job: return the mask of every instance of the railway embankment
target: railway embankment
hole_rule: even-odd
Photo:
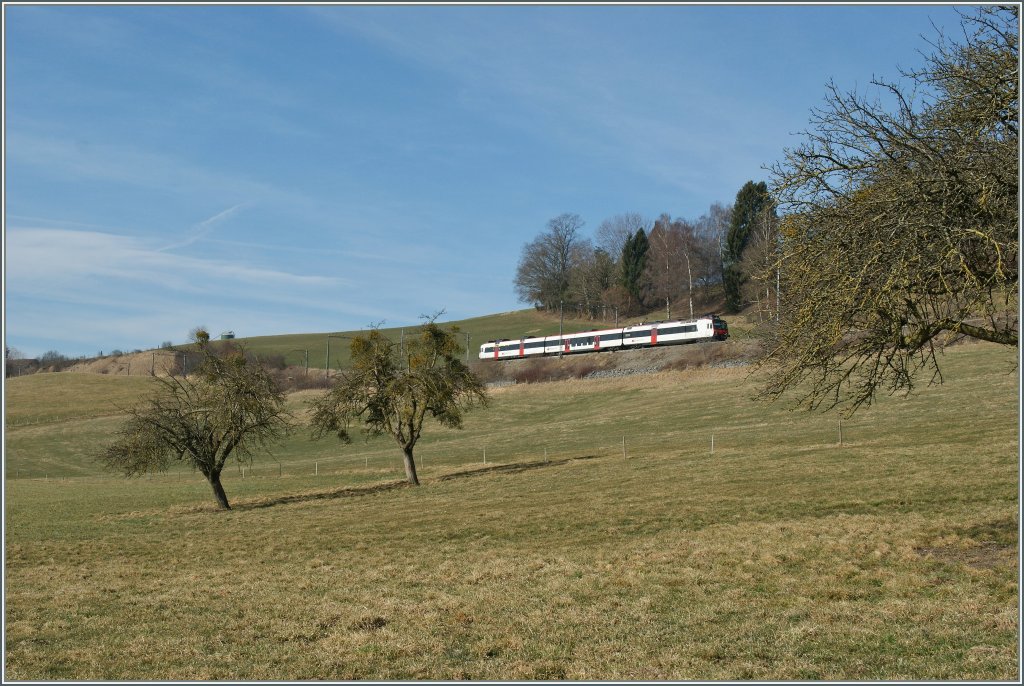
[[[685,345],[678,345],[621,351],[610,351],[539,358],[496,361],[485,360],[474,363],[474,369],[492,387],[523,383],[549,382],[570,379],[596,379],[655,374],[660,372],[696,368],[720,368],[749,366],[759,350],[755,339],[721,342],[715,341]]]

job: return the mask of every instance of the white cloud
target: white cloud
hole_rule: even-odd
[[[7,287],[14,292],[29,290],[53,295],[79,288],[89,282],[111,279],[121,280],[122,284],[149,285],[192,293],[208,292],[212,284],[235,290],[261,285],[301,288],[337,287],[345,285],[345,281],[332,277],[301,275],[214,260],[176,255],[155,247],[143,239],[101,232],[40,228],[10,228],[7,232]]]
[[[46,348],[64,341],[77,347],[73,354],[92,352],[89,347],[147,347],[182,334],[198,323],[233,328],[251,335],[322,329],[325,321],[373,321],[393,314],[345,295],[358,292],[359,285],[343,278],[295,273],[220,260],[183,256],[160,250],[155,241],[104,232],[47,228],[13,227],[6,231],[5,272],[8,330],[17,346],[33,353],[31,340],[55,341]]]
[[[30,133],[15,130],[7,132],[6,149],[8,168],[24,165],[41,169],[48,174],[77,180],[90,179],[160,189],[174,188],[211,193],[239,195],[246,198],[263,197],[281,192],[265,184],[240,177],[217,173],[169,154],[144,151],[127,145],[100,143]]]

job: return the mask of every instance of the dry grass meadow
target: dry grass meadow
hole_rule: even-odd
[[[224,482],[234,510],[217,512],[206,483],[185,471],[130,482],[107,475],[89,459],[118,423],[117,409],[146,389],[147,379],[68,374],[39,375],[10,380],[7,387],[5,538],[6,680],[349,680],[549,680],[1016,680],[1019,674],[1019,394],[1013,352],[980,343],[950,349],[942,359],[947,382],[905,398],[887,398],[843,424],[843,445],[838,445],[838,418],[752,402],[752,382],[743,369],[690,369],[636,377],[521,385],[494,390],[492,406],[471,414],[464,432],[434,430],[418,448],[423,487],[404,487],[398,451],[383,439],[343,446],[300,433],[244,473],[235,469]],[[297,412],[307,391],[292,397]]]

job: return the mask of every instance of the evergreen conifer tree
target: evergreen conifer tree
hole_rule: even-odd
[[[622,285],[639,306],[642,302],[642,279],[646,265],[649,246],[648,238],[644,229],[640,227],[635,234],[628,238],[624,246],[621,263],[622,269]]]
[[[749,275],[744,274],[740,263],[745,249],[749,241],[752,229],[757,218],[770,206],[772,202],[765,182],[748,181],[738,192],[733,210],[731,223],[727,233],[725,249],[723,253],[723,285],[726,301],[726,309],[730,312],[738,312],[742,307],[742,287]]]

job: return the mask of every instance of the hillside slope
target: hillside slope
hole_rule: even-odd
[[[235,340],[259,355],[283,355],[288,365],[303,366],[307,351],[310,368],[325,369],[328,339],[330,334],[331,369],[346,366],[349,360],[348,339],[361,331],[343,331],[335,333],[312,333],[240,338]],[[477,359],[480,345],[490,340],[519,338],[523,336],[555,335],[560,331],[559,315],[532,309],[514,311],[467,319],[440,322],[446,326],[457,326],[463,335],[468,334],[470,361]],[[613,327],[614,320],[602,321],[574,318],[568,315],[561,321],[561,331],[568,333]],[[396,342],[401,340],[404,334],[410,334],[417,329],[413,326],[380,328],[381,333]],[[626,319],[618,321],[620,326],[625,326]]]
[[[1015,680],[1018,676],[1018,400],[1013,351],[982,343],[951,350],[943,358],[946,383],[903,399],[884,397],[837,430],[837,417],[753,402],[747,369],[706,368],[631,377],[519,385],[493,390],[491,405],[469,413],[464,432],[431,427],[417,450],[422,488],[403,487],[400,451],[388,439],[313,442],[301,431],[245,471],[228,469],[224,483],[236,509],[217,513],[206,482],[186,469],[136,481],[106,476],[89,456],[108,439],[117,418],[97,415],[101,394],[142,392],[145,379],[60,374],[15,379],[8,388],[11,413],[25,423],[7,432],[5,677],[22,680],[901,680]],[[59,417],[61,402],[92,416]],[[296,412],[309,391],[290,397]]]
[[[286,366],[304,369],[308,358],[309,369],[326,369],[329,336],[331,369],[345,368],[349,361],[349,340],[363,331],[339,331],[236,338],[234,342],[263,358],[280,357]],[[559,315],[532,309],[521,310],[467,319],[442,322],[444,326],[457,326],[462,334],[462,344],[469,343],[468,361],[475,363],[478,359],[479,346],[487,341],[497,339],[515,339],[524,336],[557,335],[560,328]],[[163,375],[175,369],[180,371],[183,358],[180,351],[161,349],[86,360],[70,366],[67,371],[130,376]],[[616,320],[605,321],[567,317],[560,324],[564,334],[614,327]],[[743,339],[750,328],[746,315],[741,314],[729,319],[734,339]],[[381,328],[381,333],[398,343],[405,334],[412,335],[417,326]],[[645,320],[643,316],[617,320],[619,327]],[[620,359],[602,361],[601,366],[617,363]],[[734,348],[729,348],[730,353],[747,355]],[[668,361],[654,363],[660,368],[665,368]],[[647,315],[647,322],[654,318]]]

